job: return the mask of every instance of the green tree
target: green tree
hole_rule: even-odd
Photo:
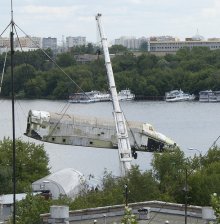
[[[92,43],[88,43],[86,49],[86,53],[90,54],[94,54],[95,53],[95,49]]]
[[[127,206],[125,208],[124,215],[121,221],[121,224],[136,224],[138,223],[136,215],[135,216],[132,212],[132,209]]]
[[[158,183],[153,176],[151,171],[147,171],[141,172],[138,166],[133,166],[124,181],[127,185],[129,190],[128,198],[130,203],[134,202],[138,202],[151,200],[155,200],[160,197],[159,196],[160,194],[159,189],[159,185]]]
[[[148,51],[148,43],[149,42],[145,41],[143,42],[142,42],[140,46],[140,50],[144,52],[147,51]]]
[[[56,60],[57,64],[62,67],[67,67],[75,64],[76,62],[73,56],[68,52],[66,53],[58,54]]]
[[[41,178],[49,174],[49,170],[48,163],[49,160],[44,150],[43,145],[36,145],[35,143],[25,142],[17,138],[16,143],[16,161],[15,163],[16,169],[17,193],[25,192],[27,188],[29,188],[30,184],[36,180]],[[12,140],[8,139],[9,138],[4,138],[0,143],[0,165],[1,169],[0,174],[0,194],[7,194],[12,192]]]
[[[184,175],[186,167],[186,163],[184,155],[184,153],[178,148],[171,153],[168,151],[161,154],[159,153],[155,153],[152,161],[153,173],[155,177],[158,181],[159,183],[159,187],[161,194],[161,199],[166,201],[181,202],[182,202],[182,192],[181,192],[184,186]]]
[[[211,195],[211,204],[214,210],[215,214],[217,220],[216,220],[218,224],[220,223],[220,197],[215,193]]]
[[[191,199],[190,198],[191,203],[199,205],[209,205],[210,203],[210,196],[214,193],[220,194],[220,188],[219,190],[220,180],[220,150],[218,147],[214,147],[209,149],[207,155],[203,156],[195,157],[192,161],[192,163],[194,167],[193,172],[191,172],[189,179],[190,192],[189,192]]]
[[[25,198],[26,199],[20,200],[22,201],[17,202],[16,221],[17,224],[41,224],[42,222],[42,218],[41,220],[40,214],[47,213],[49,213],[50,209],[50,206],[55,205],[64,205],[69,206],[72,201],[73,200],[66,197],[61,197],[55,200],[50,199],[46,199],[45,197],[40,194],[35,194],[28,192]]]
[[[128,49],[122,45],[112,45],[109,49],[109,53],[112,54],[118,54],[123,53],[128,51]]]
[[[41,224],[42,222],[41,217],[40,219],[40,214],[44,213],[48,213],[51,205],[51,200],[45,200],[45,198],[43,196],[39,195],[33,195],[32,193],[28,193],[26,196],[26,198],[18,202],[17,201],[16,222],[18,224]]]

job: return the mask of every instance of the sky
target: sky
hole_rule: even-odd
[[[68,36],[85,36],[89,42],[95,42],[99,41],[95,16],[98,12],[102,14],[102,23],[107,39],[111,41],[122,36],[133,36],[137,38],[141,37],[160,36],[168,35],[178,37],[182,40],[186,37],[192,37],[198,33],[206,38],[220,37],[220,0],[186,0],[182,1],[178,0],[13,0],[14,23],[19,27],[27,34],[31,36],[46,37],[56,37],[60,42]],[[0,9],[0,35],[11,21],[11,15],[10,0],[1,0]],[[22,33],[18,32],[18,36],[26,36]],[[1,36],[8,36],[9,31]]]

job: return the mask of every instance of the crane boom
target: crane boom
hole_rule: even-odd
[[[105,60],[105,64],[107,72],[109,88],[111,93],[113,106],[113,113],[116,127],[116,131],[118,140],[118,150],[121,169],[121,174],[124,176],[129,169],[130,171],[132,158],[131,148],[125,121],[124,115],[120,107],[115,82],[111,63],[109,53],[107,42],[107,38],[105,37],[103,29],[100,21],[101,15],[99,12],[96,16],[96,19],[103,49]]]

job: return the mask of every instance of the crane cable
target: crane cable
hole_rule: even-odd
[[[7,56],[8,51],[7,50],[7,46],[6,48],[6,52],[4,62],[2,74],[1,78],[0,87],[0,93],[1,93],[3,81],[5,69]]]

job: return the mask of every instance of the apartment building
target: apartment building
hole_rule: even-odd
[[[68,36],[70,37],[66,37],[66,47],[69,48],[76,46],[81,46],[86,45],[86,37],[79,36],[75,37]]]
[[[114,40],[115,45],[121,45],[128,48],[129,49],[139,49],[141,45],[143,42],[147,42],[147,38],[143,37],[139,38],[136,38],[132,36],[123,36],[119,38]]]
[[[25,37],[19,37],[19,39],[17,38],[15,38],[15,47],[17,48],[21,47],[22,48],[34,48],[41,47],[41,38],[39,37],[32,37],[27,36]]]
[[[10,46],[10,39],[7,37],[0,37],[0,48],[9,48]]]
[[[42,47],[43,49],[47,49],[49,48],[54,51],[57,50],[57,38],[47,37],[49,38],[42,38]]]
[[[39,37],[30,37],[26,36],[28,37],[23,37],[15,38],[14,41],[14,46],[15,50],[26,49],[38,49],[36,48],[41,47],[41,38]],[[0,37],[0,48],[10,48],[10,38],[6,37]]]

